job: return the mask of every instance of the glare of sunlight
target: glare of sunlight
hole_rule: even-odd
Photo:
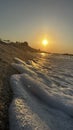
[[[48,45],[48,40],[46,39],[45,38],[42,42],[43,45],[46,46]]]

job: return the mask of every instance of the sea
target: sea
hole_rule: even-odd
[[[71,55],[44,53],[34,53],[32,58],[26,62],[16,57],[14,59],[14,63],[10,64],[20,73],[12,75],[10,79],[10,83],[13,93],[13,99],[9,109],[9,114],[10,130],[17,130],[15,129],[22,130],[73,130],[73,56]]]

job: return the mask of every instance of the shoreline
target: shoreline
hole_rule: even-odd
[[[25,52],[24,50],[13,46],[9,46],[0,44],[0,75],[1,73],[0,78],[0,130],[9,130],[9,122],[8,109],[11,102],[12,101],[13,93],[11,89],[10,82],[9,84],[10,80],[10,76],[16,73],[17,73],[19,72],[15,70],[11,65],[11,64],[13,61],[14,57],[18,57],[22,59],[23,60],[27,61],[28,59],[32,59],[34,57],[34,53],[32,54],[33,53],[27,50]]]

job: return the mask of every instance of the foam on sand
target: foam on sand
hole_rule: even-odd
[[[16,129],[20,130],[24,130],[24,129],[28,130],[32,130],[36,129],[41,130],[72,130],[73,128],[73,118],[72,120],[73,114],[73,106],[72,99],[69,95],[69,99],[67,100],[68,97],[64,96],[66,97],[61,99],[59,95],[54,93],[49,86],[49,84],[47,85],[42,82],[43,78],[42,76],[40,81],[39,76],[39,75],[36,70],[35,72],[33,67],[31,67],[22,61],[20,59],[16,58],[16,63],[13,63],[12,66],[18,70],[21,74],[11,76],[10,82],[14,95],[14,97],[11,105],[9,109],[10,127],[11,130],[16,130]]]

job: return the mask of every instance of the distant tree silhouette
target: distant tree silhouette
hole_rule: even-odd
[[[4,42],[10,43],[10,40],[4,40]]]
[[[26,40],[23,44],[26,46],[28,46],[28,42]]]

